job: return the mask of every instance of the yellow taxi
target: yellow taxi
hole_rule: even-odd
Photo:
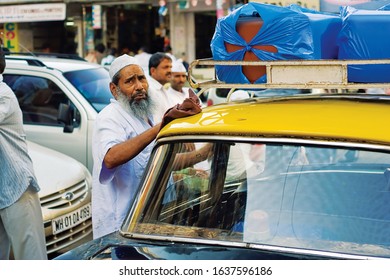
[[[173,121],[164,127],[159,134],[136,198],[121,230],[63,255],[62,259],[205,259],[363,259],[390,258],[390,134],[388,128],[390,121],[390,96],[345,93],[331,94],[310,94],[286,97],[254,98],[221,104],[205,108],[197,115]],[[218,83],[211,86],[222,86]]]

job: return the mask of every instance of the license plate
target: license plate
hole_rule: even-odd
[[[85,221],[91,217],[91,203],[85,205],[70,213],[61,216],[52,220],[52,231],[54,235],[72,228],[81,223]]]

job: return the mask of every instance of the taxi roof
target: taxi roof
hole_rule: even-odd
[[[258,136],[282,138],[288,137],[323,140],[332,140],[371,143],[390,145],[390,134],[387,128],[390,122],[390,96],[341,94],[329,95],[319,95],[309,94],[305,96],[293,96],[277,98],[259,98],[246,101],[233,102],[204,108],[200,114],[184,119],[178,119],[168,124],[159,134],[158,139],[169,136],[186,135],[213,135]]]

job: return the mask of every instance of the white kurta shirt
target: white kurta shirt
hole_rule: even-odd
[[[152,127],[147,121],[137,118],[125,111],[117,101],[112,99],[110,104],[103,109],[98,115],[95,124],[92,145],[92,149],[94,162],[93,173],[92,204],[92,213],[93,231],[94,239],[119,229],[130,207],[147,163],[150,156],[154,141],[149,144],[146,148],[133,159],[122,165],[112,169],[108,169],[104,166],[103,159],[109,149],[115,145],[134,137],[142,133]]]
[[[158,123],[162,121],[163,116],[167,110],[177,104],[172,100],[168,94],[167,90],[158,81],[153,78],[149,76],[148,75],[149,89],[149,93],[155,107],[154,111],[153,116],[155,123]]]
[[[168,93],[168,95],[171,100],[175,105],[177,104],[181,104],[185,99],[189,97],[189,88],[184,87],[182,88],[183,92],[180,92],[176,90],[171,87],[169,87],[167,91]]]

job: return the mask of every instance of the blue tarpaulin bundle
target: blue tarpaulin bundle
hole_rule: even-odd
[[[385,9],[376,11],[370,10],[359,10],[349,6],[347,7],[342,7],[340,12],[343,22],[339,37],[339,59],[390,59],[390,11]],[[348,67],[348,80],[351,82],[365,82],[369,83],[380,82],[390,82],[390,65],[354,65]]]
[[[248,3],[235,10],[229,15],[218,20],[215,32],[211,42],[211,48],[214,60],[242,61],[244,57],[245,52],[251,51],[261,60],[303,59],[312,59],[314,56],[312,35],[310,31],[310,26],[306,16],[300,13],[281,7],[271,5],[255,3]],[[259,32],[248,43],[236,32],[236,24],[239,19],[254,17],[258,15],[262,18],[263,24]],[[217,77],[222,81],[234,83],[249,83],[249,81],[242,71],[240,66],[217,66],[216,71]],[[257,49],[254,47],[262,45],[273,46],[279,51],[275,53]],[[242,47],[234,52],[228,52],[224,42],[234,45]],[[265,77],[263,76],[254,83],[265,83]]]
[[[337,15],[329,13],[321,12],[309,9],[303,8],[294,4],[287,7],[292,10],[303,13],[308,18],[310,25],[313,39],[314,59],[337,59],[338,55],[338,51],[337,38],[341,29],[342,25],[342,21],[340,15]]]
[[[336,58],[338,51],[336,41],[337,35],[341,27],[341,18],[336,15],[325,14],[306,9],[299,8],[298,6],[282,7],[272,5],[256,3],[248,3],[235,10],[229,15],[218,20],[215,32],[210,45],[214,60],[243,61],[245,55],[249,52],[254,54],[258,60],[312,59],[331,58]],[[241,66],[216,66],[216,73],[219,80],[232,83],[264,83],[266,80],[265,74],[255,81],[250,81],[247,76],[243,73]],[[258,33],[248,42],[236,31],[237,23],[258,18],[262,19],[262,25]],[[277,50],[276,52],[268,51],[260,46],[271,46]],[[228,51],[226,44],[235,45],[234,51]]]
[[[273,60],[298,59],[390,59],[390,5],[384,6],[378,10],[359,10],[350,6],[340,7],[340,15],[320,12],[303,8],[297,5],[292,5],[284,7],[258,3],[248,3],[235,10],[229,15],[218,20],[214,35],[210,44],[214,60],[227,60],[231,61],[260,60],[266,61]],[[231,83],[262,83],[266,82],[265,69],[262,73],[257,65],[248,70],[248,66],[216,66],[216,73],[219,80]],[[390,65],[354,65],[348,67],[348,81],[353,82],[390,82]],[[252,39],[244,39],[238,31],[239,24],[252,21],[261,21],[261,27]],[[261,75],[249,78],[254,71],[259,71]]]

